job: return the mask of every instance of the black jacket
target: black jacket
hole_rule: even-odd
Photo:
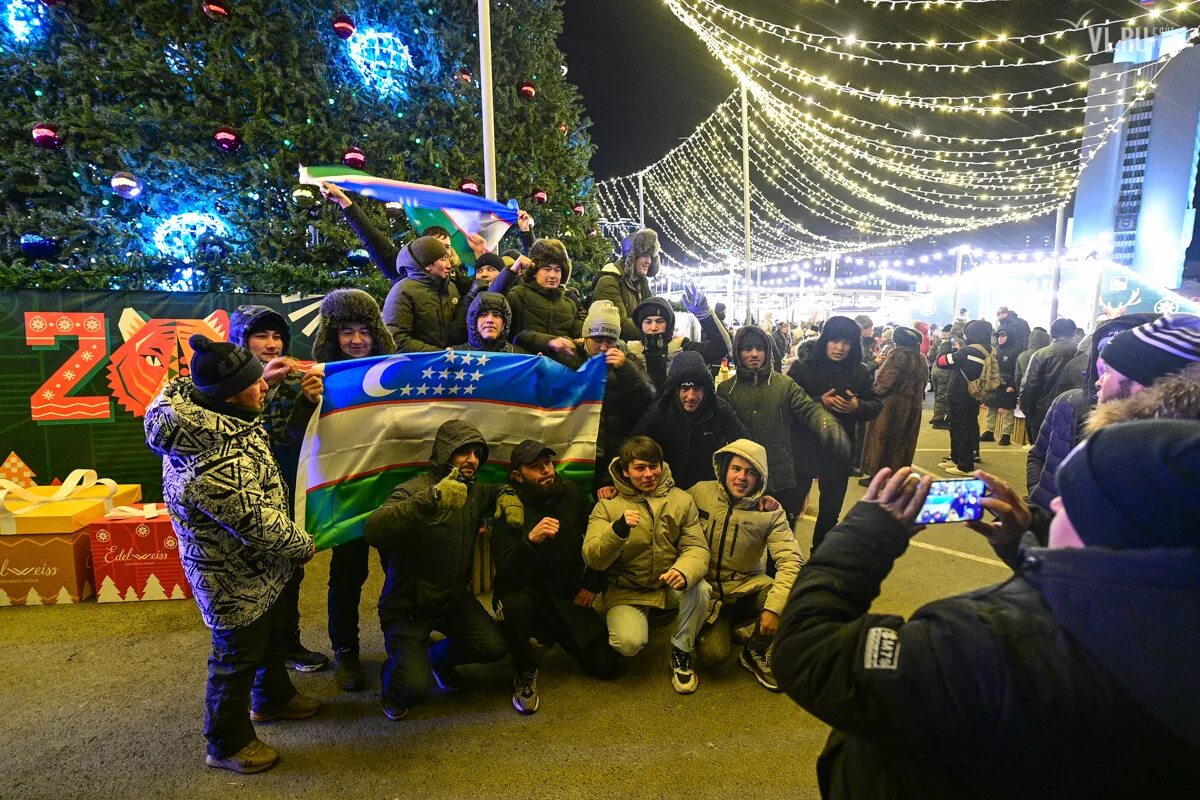
[[[468,444],[476,444],[484,449],[482,462],[486,462],[487,445],[475,429],[464,422],[454,420],[441,425],[435,439],[428,471],[399,485],[380,509],[372,513],[366,522],[364,537],[367,542],[380,550],[385,569],[385,581],[379,602],[381,617],[391,615],[438,615],[469,591],[469,577],[475,541],[482,519],[491,516],[497,496],[504,486],[469,483],[467,501],[462,508],[446,511],[439,510],[433,487],[450,472],[450,457],[455,450]]]
[[[436,277],[419,266],[407,244],[396,257],[397,268],[404,270],[405,276],[391,286],[383,308],[383,318],[394,339],[398,352],[431,352],[467,342],[466,318],[470,298],[464,302],[453,280]]]
[[[629,434],[630,437],[644,435],[654,439],[662,448],[678,489],[688,489],[699,481],[712,479],[712,457],[717,450],[740,438],[749,438],[749,433],[730,404],[717,396],[714,381],[702,355],[690,351],[678,354],[672,363],[664,390]],[[699,408],[691,414],[684,411],[678,399],[678,389],[683,382],[691,382],[704,389],[704,398]]]
[[[643,331],[638,341],[630,345],[630,351],[643,360],[647,372],[660,394],[666,386],[669,366],[681,352],[698,352],[707,363],[718,363],[730,354],[731,342],[726,331],[717,319],[711,314],[699,320],[702,332],[702,341],[694,341],[684,337],[674,337],[675,313],[665,298],[655,296],[646,299],[633,310],[633,319],[640,329],[640,323],[645,317],[658,315],[664,318],[667,327],[664,333],[648,337]]]
[[[1200,627],[1200,550],[1111,551],[1098,548],[1023,551],[1020,571],[1005,583],[927,604],[906,621],[897,615],[868,613],[881,584],[908,543],[909,533],[879,505],[859,503],[829,535],[797,578],[783,616],[773,661],[779,683],[799,705],[835,728],[816,766],[823,798],[1193,798],[1200,779],[1200,712],[1194,670],[1187,669]]]
[[[996,346],[994,351],[1001,380],[1001,385],[989,399],[987,404],[992,408],[1015,409],[1017,404],[1019,389],[1016,380],[1017,359],[1023,348],[1014,340],[1016,336],[1007,328],[1003,328],[1009,335],[1005,344]]]
[[[1059,393],[1058,387],[1060,379],[1065,376],[1070,362],[1076,356],[1077,348],[1072,339],[1060,339],[1034,353],[1029,362],[1020,391],[1020,405],[1027,419],[1027,425],[1032,435],[1036,433],[1050,406]]]
[[[950,403],[958,405],[978,405],[978,401],[971,396],[966,382],[980,378],[987,353],[980,351],[979,347],[987,347],[981,343],[965,344],[959,349],[948,354],[939,356],[936,362],[937,367],[952,370],[948,393]]]

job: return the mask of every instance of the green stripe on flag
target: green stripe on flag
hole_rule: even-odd
[[[405,209],[410,225],[418,234],[433,226],[439,226],[447,230],[451,237],[451,245],[465,266],[475,266],[475,255],[468,243],[465,235],[448,216],[441,209],[406,206]]]
[[[318,550],[324,550],[362,537],[366,522],[371,513],[382,506],[397,486],[427,470],[427,466],[409,466],[387,470],[362,478],[343,482],[309,492],[305,501],[306,507],[305,520],[307,532],[313,536]],[[588,463],[565,462],[558,465],[557,470],[564,479],[576,482],[586,492],[590,492],[594,466]],[[494,484],[507,482],[510,470],[497,464],[485,464],[480,468],[477,481]],[[321,520],[329,521],[324,525],[316,524]],[[485,515],[490,515],[491,509],[484,509]]]

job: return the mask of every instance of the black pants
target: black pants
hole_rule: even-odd
[[[328,590],[328,624],[330,640],[335,653],[349,652],[357,655],[359,650],[359,610],[362,588],[368,576],[370,547],[364,539],[357,539],[332,547],[331,554]]]
[[[507,651],[504,639],[496,623],[472,594],[465,592],[441,613],[433,616],[415,615],[380,608],[380,618],[387,657],[381,671],[382,692],[404,708],[413,707],[425,699],[432,687],[431,664],[451,666],[468,663],[489,663],[502,659]],[[428,638],[435,629],[448,638],[431,645]]]
[[[271,708],[288,703],[296,693],[284,664],[284,652],[279,645],[281,638],[277,634],[285,618],[278,598],[265,613],[249,625],[237,628],[212,630],[212,652],[208,662],[209,674],[205,698],[204,734],[208,743],[208,754],[218,758],[225,758],[237,752],[254,740],[256,734],[249,716],[249,708]]]
[[[974,470],[974,454],[978,451],[980,435],[978,423],[979,403],[951,402],[949,406],[949,431],[951,446],[951,458],[958,469],[970,472]]]
[[[606,626],[603,619],[596,613],[596,633],[584,647],[578,644],[569,624],[550,599],[540,592],[507,592],[494,598],[494,603],[500,613],[499,625],[512,657],[513,669],[518,672],[536,669],[538,665],[537,655],[530,641],[531,636],[548,643],[557,643],[576,660],[589,675],[603,679],[615,678],[623,672],[626,666],[626,660],[609,645]]]
[[[285,653],[292,653],[300,648],[300,616],[298,604],[301,585],[304,575],[303,567],[296,565],[292,578],[288,581],[278,599],[279,611],[279,624],[271,634],[279,639],[279,645]]]
[[[801,491],[807,491],[811,487],[813,479],[819,479],[819,506],[818,515],[814,526],[812,547],[814,552],[826,535],[838,522],[847,491],[850,474],[843,469],[839,470],[830,468],[815,475],[798,474],[797,481]]]

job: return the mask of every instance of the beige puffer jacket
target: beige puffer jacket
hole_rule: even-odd
[[[688,492],[675,488],[668,464],[664,463],[660,481],[651,493],[638,491],[623,474],[615,458],[610,462],[609,471],[619,495],[615,499],[598,501],[591,514],[583,546],[584,561],[592,569],[609,571],[609,584],[604,594],[606,607],[633,605],[666,608],[668,591],[658,578],[669,569],[675,568],[684,576],[689,588],[704,577],[708,567],[709,555],[695,504]],[[630,509],[641,512],[639,523],[624,540],[613,531],[613,523]]]
[[[710,616],[714,618],[723,603],[757,592],[764,587],[771,586],[765,608],[782,615],[789,593],[803,564],[803,557],[782,508],[772,512],[757,511],[767,480],[767,451],[760,445],[747,439],[739,439],[714,452],[713,469],[719,480],[699,482],[688,490],[696,503],[710,552],[710,560],[707,578],[712,590]],[[740,501],[733,503],[721,479],[723,454],[740,456],[750,462],[762,477],[755,491]],[[776,564],[775,580],[765,574],[763,555],[768,550]]]

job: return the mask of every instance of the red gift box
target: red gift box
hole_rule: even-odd
[[[55,605],[81,602],[92,595],[92,573],[87,533],[81,530],[72,533],[59,535],[16,535],[0,536],[0,606],[19,605]]]
[[[97,598],[98,602],[127,602],[145,600],[187,599],[193,596],[178,556],[178,542],[165,506],[150,503],[118,507],[88,526]]]

